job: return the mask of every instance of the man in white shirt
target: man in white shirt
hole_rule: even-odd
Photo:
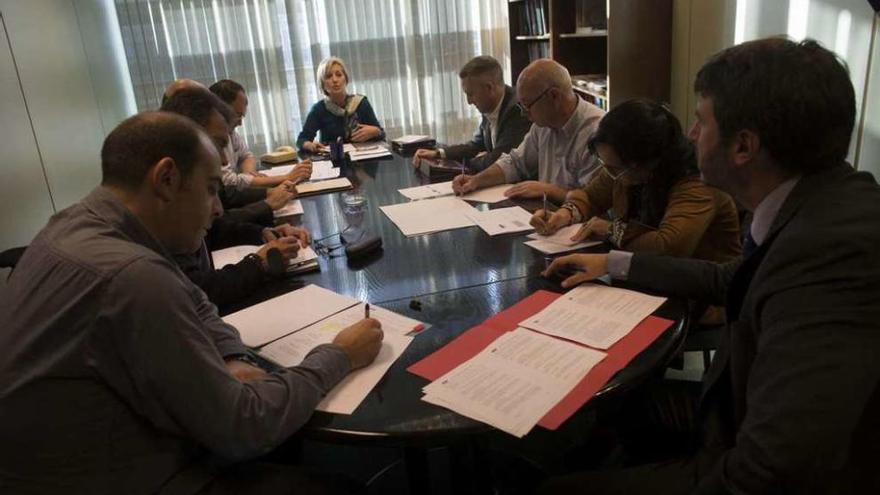
[[[521,111],[529,117],[533,124],[520,145],[508,154],[503,154],[495,163],[477,175],[460,175],[452,181],[455,192],[461,194],[482,188],[507,183],[516,184],[504,193],[511,198],[541,198],[544,194],[555,203],[562,203],[568,190],[585,185],[597,167],[588,147],[588,142],[605,111],[577,97],[572,88],[570,76],[566,68],[551,59],[540,59],[533,62],[522,71],[517,82],[517,94]]]

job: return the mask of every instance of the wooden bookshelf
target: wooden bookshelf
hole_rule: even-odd
[[[669,102],[670,93],[671,36],[672,24],[672,0],[508,0],[512,82],[531,61],[542,56],[552,58],[567,67],[572,76],[606,74],[608,84],[604,94],[575,86],[580,93],[598,99],[604,99],[604,107],[610,108],[623,101],[636,97],[647,97]]]

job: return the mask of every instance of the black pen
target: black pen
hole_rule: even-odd
[[[365,305],[365,318],[370,318],[370,305],[371,304],[367,303]]]

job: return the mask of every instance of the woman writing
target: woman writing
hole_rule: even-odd
[[[585,222],[571,240],[582,240],[588,237],[607,239],[615,248],[722,262],[739,256],[741,251],[738,214],[735,204],[729,195],[704,184],[700,178],[692,145],[686,138],[676,117],[661,104],[645,99],[634,99],[618,105],[603,118],[588,146],[602,167],[584,188],[569,191],[561,208],[548,216],[542,209],[536,212],[531,222],[539,234],[553,234],[563,226]]]

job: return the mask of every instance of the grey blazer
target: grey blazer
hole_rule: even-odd
[[[705,377],[700,411],[704,435],[697,461],[699,481],[695,493],[874,493],[880,485],[880,470],[875,465],[880,456],[880,259],[880,189],[870,173],[854,171],[845,163],[801,178],[782,207],[765,241],[751,257],[724,264],[635,254],[628,279],[634,284],[726,306],[728,320],[716,356]]]
[[[472,171],[477,172],[484,170],[494,163],[502,154],[508,152],[520,144],[531,126],[531,122],[522,114],[517,105],[517,100],[513,88],[505,85],[505,93],[499,114],[497,134],[497,142],[492,141],[489,119],[484,114],[476,132],[470,142],[445,148],[446,158],[453,160],[469,159],[468,166]],[[488,153],[478,158],[473,157],[483,151]]]

